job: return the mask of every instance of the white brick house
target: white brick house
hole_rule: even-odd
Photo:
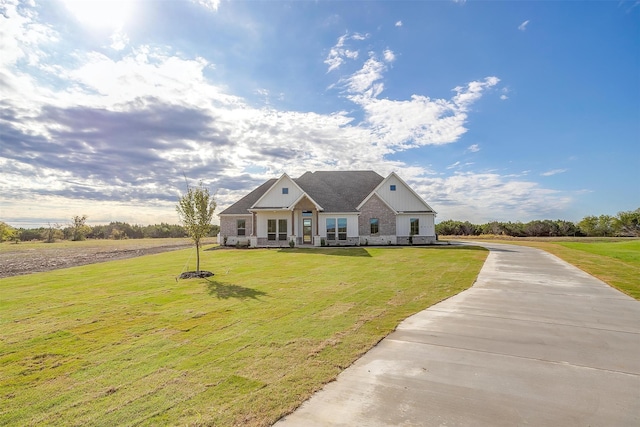
[[[220,213],[220,243],[229,245],[246,244],[255,247],[301,245],[326,246],[427,244],[435,242],[435,211],[394,172],[385,178],[373,171],[321,171],[306,173],[295,180],[286,174],[277,179],[268,180],[246,196]]]

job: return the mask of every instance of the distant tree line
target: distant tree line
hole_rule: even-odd
[[[437,235],[473,236],[478,235],[499,235],[517,237],[549,237],[572,236],[601,237],[640,237],[640,208],[633,211],[623,211],[614,216],[605,215],[584,217],[579,223],[562,220],[534,220],[526,223],[518,222],[501,222],[495,221],[480,225],[473,224],[468,221],[445,220],[435,225]]]
[[[435,225],[437,235],[471,236],[478,235],[499,235],[517,237],[559,237],[566,236],[607,237],[640,237],[640,208],[635,210],[619,212],[616,216],[603,215],[597,216],[587,216],[577,223],[563,220],[534,220],[526,223],[518,222],[502,222],[494,221],[481,225],[473,224],[468,221],[445,220]],[[70,224],[63,226],[57,224],[33,229],[14,228],[0,221],[0,241],[24,241],[41,240],[49,243],[59,240],[110,239],[175,238],[189,237],[184,226],[164,223],[151,225],[133,225],[123,222],[112,222],[107,225],[89,226],[85,224],[87,216],[74,216]],[[213,225],[207,236],[216,236],[219,232],[219,225]]]
[[[177,238],[188,237],[188,233],[183,226],[179,225],[163,223],[151,225],[132,225],[125,222],[112,222],[106,225],[100,225],[90,226],[85,224],[86,216],[76,216],[70,224],[63,226],[57,224],[44,227],[26,229],[9,227],[5,222],[0,222],[0,241],[28,241],[39,240],[47,242],[52,242],[59,240],[111,239],[117,240],[124,239],[163,238]],[[219,226],[213,224],[208,236],[216,236],[219,231]]]

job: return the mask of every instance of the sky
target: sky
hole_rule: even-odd
[[[383,176],[395,171],[438,212],[437,222],[451,219],[476,223],[546,219],[578,221],[587,215],[612,215],[640,207],[640,1],[380,1],[72,0],[23,1],[0,0],[0,221],[23,228],[69,223],[74,215],[87,215],[89,225],[120,221],[134,224],[179,223],[175,205],[188,186],[201,182],[215,194],[219,212],[268,179],[320,170],[374,170]]]

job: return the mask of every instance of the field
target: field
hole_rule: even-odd
[[[638,300],[640,300],[640,239],[633,238],[494,238],[488,239],[487,236],[481,236],[477,238],[447,236],[446,240],[488,240],[496,242],[524,245],[539,248],[553,254]]]
[[[17,244],[6,242],[0,244],[0,278],[45,271],[62,268],[127,258],[185,248],[193,245],[192,240],[187,238],[169,238],[165,239],[98,240],[90,240],[74,242],[70,241],[61,241],[53,243],[31,242],[24,242]],[[206,238],[205,243],[214,243],[216,238]]]
[[[215,250],[202,252],[202,268],[217,273],[212,279],[175,280],[187,264],[193,269],[193,249],[189,249],[0,279],[0,425],[238,425],[267,426],[296,407],[395,328],[404,318],[472,285],[488,253],[481,248],[442,247],[318,249],[314,250]]]

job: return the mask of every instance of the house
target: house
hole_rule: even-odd
[[[284,174],[279,179],[270,179],[220,213],[220,243],[228,245],[245,244],[255,247],[302,245],[320,246],[387,245],[428,244],[436,241],[434,221],[436,212],[394,172],[385,178],[373,171],[309,171],[296,179]]]

